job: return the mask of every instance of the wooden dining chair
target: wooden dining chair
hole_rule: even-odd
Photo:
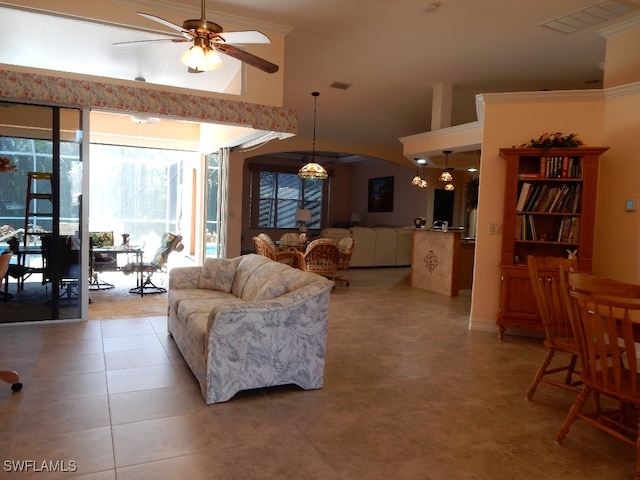
[[[596,275],[580,272],[566,272],[568,288],[574,291],[585,293],[590,293],[596,295],[606,295],[628,298],[640,298],[640,285],[625,282]]]
[[[581,360],[580,379],[585,384],[556,435],[555,442],[560,444],[566,437],[573,422],[577,419],[581,419],[600,430],[636,447],[636,462],[635,479],[640,480],[640,449],[638,417],[637,413],[640,408],[640,373],[638,369],[639,363],[637,357],[640,352],[636,350],[637,336],[635,332],[638,326],[634,325],[640,317],[640,299],[596,295],[577,291],[568,288],[563,292],[576,338]],[[603,411],[598,401],[593,411],[583,411],[587,398],[595,395],[606,396],[616,401],[619,407]]]
[[[542,364],[538,369],[526,395],[526,399],[531,399],[541,382],[575,392],[579,391],[580,381],[574,378],[575,371],[578,355],[578,351],[568,315],[562,297],[560,285],[560,265],[568,269],[575,269],[577,264],[576,257],[569,258],[557,257],[538,257],[530,255],[527,258],[529,273],[535,298],[544,327],[545,335],[544,345],[547,352]],[[567,361],[559,365],[552,365],[553,360],[557,353],[569,357]],[[557,374],[565,372],[563,381],[559,379]]]

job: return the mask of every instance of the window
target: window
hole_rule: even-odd
[[[312,221],[306,225],[313,229],[319,229],[323,218],[325,191],[327,182],[319,181],[303,180],[297,176],[297,170],[278,167],[259,165],[251,165],[250,169],[252,173],[250,198],[251,212],[250,224],[252,228],[264,229],[269,228],[299,228],[295,218],[296,209],[303,208],[311,210],[312,214]]]
[[[218,193],[220,166],[218,153],[207,155],[207,208],[206,212],[205,253],[205,257],[218,257]]]

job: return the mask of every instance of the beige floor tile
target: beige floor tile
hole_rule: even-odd
[[[228,480],[313,479],[473,480],[506,479],[573,480],[632,479],[636,449],[577,421],[561,447],[552,441],[574,399],[574,394],[542,384],[530,402],[523,397],[545,353],[539,335],[523,336],[506,335],[500,343],[495,332],[469,331],[469,295],[452,298],[409,288],[407,268],[349,270],[350,287],[338,286],[331,294],[324,388],[310,392],[289,385],[241,392],[225,404],[205,405],[198,385],[166,330],[166,294],[139,298],[126,290],[91,292],[90,321],[84,324],[8,325],[0,328],[0,367],[18,369],[25,388],[13,394],[8,384],[0,385],[0,456],[11,461],[21,459],[77,461],[78,469],[73,478],[103,480],[180,478]],[[69,478],[71,473],[45,475],[31,471],[16,478]],[[15,478],[14,472],[0,471],[0,478]]]

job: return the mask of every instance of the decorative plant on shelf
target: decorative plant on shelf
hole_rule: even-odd
[[[583,142],[573,133],[565,135],[560,132],[554,133],[544,133],[539,138],[531,140],[521,145],[521,147],[532,148],[562,148],[579,147],[583,146]]]
[[[7,157],[0,157],[0,172],[12,172],[16,170],[16,166],[15,165],[11,165],[11,159]]]
[[[471,211],[477,208],[478,204],[479,184],[479,175],[474,175],[469,177],[466,184],[465,193],[465,204],[467,211]]]

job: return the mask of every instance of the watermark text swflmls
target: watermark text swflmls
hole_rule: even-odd
[[[76,460],[43,460],[21,459],[19,460],[4,460],[3,465],[3,470],[6,472],[59,472],[63,473],[76,472],[78,468]]]

